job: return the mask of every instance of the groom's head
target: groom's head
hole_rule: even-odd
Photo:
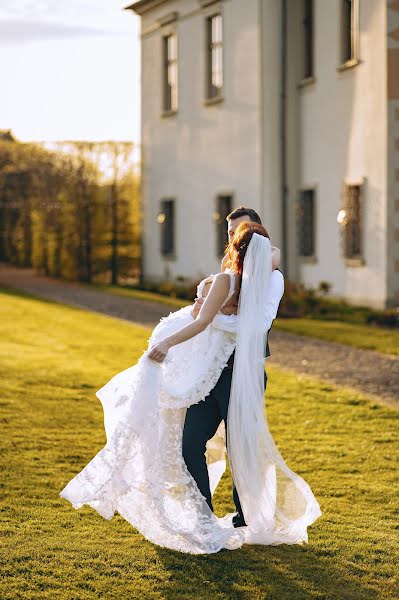
[[[249,221],[255,222],[261,224],[261,220],[257,212],[253,209],[240,206],[232,211],[226,218],[228,225],[228,236],[230,240],[232,238],[237,228],[242,222]]]

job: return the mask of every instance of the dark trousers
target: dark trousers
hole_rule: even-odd
[[[208,472],[205,455],[206,449],[206,442],[213,437],[222,420],[224,420],[227,435],[227,420],[232,374],[232,361],[229,359],[229,366],[225,367],[216,385],[207,397],[202,401],[189,407],[187,411],[183,433],[183,457],[189,471],[210,508],[213,512],[212,499],[210,489]],[[233,519],[233,523],[236,527],[245,525],[245,521],[237,491],[233,482],[233,499],[237,513]],[[265,372],[264,384],[266,390],[267,376]]]

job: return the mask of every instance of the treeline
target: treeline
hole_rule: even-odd
[[[136,172],[133,158],[134,148],[131,142],[64,142],[45,146],[31,143],[19,143],[6,131],[0,134],[0,260],[27,267],[33,267],[38,271],[47,275],[86,282],[108,282],[117,283],[121,280],[133,280],[138,277],[140,266],[140,234],[139,179]]]

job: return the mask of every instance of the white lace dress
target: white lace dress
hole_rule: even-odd
[[[182,456],[182,435],[187,407],[203,400],[215,386],[235,347],[237,315],[226,316],[219,312],[205,330],[193,338],[171,348],[163,362],[158,363],[149,359],[146,350],[136,364],[117,374],[96,393],[102,404],[107,444],[60,492],[60,496],[70,501],[76,510],[86,504],[98,511],[105,519],[111,519],[117,512],[151,541],[161,546],[193,554],[214,553],[224,547],[231,549],[238,548],[244,543],[258,543],[271,545],[283,543],[293,544],[307,542],[307,527],[321,514],[319,506],[308,485],[300,476],[292,472],[275,449],[277,481],[271,481],[272,493],[276,496],[275,527],[266,531],[252,531],[250,527],[234,528],[232,524],[233,512],[219,519],[212,513],[187,468]],[[225,470],[225,433],[223,421],[214,437],[207,444],[207,460],[212,494]],[[152,332],[149,342],[158,342],[193,321],[192,305],[183,308],[162,319]],[[230,272],[230,289],[224,305],[234,293],[234,274]],[[201,298],[205,279],[197,287],[197,295]]]
[[[182,456],[182,435],[187,407],[204,399],[215,386],[235,346],[235,315],[229,316],[218,313],[210,326],[193,338],[171,348],[163,362],[158,363],[148,358],[146,350],[135,365],[117,374],[96,393],[103,406],[107,444],[60,492],[60,496],[70,501],[76,510],[86,504],[98,511],[104,518],[111,519],[116,511],[135,527],[148,539],[161,546],[194,554],[218,552],[223,547],[239,547],[243,542],[243,534],[232,526],[232,513],[223,518],[217,518],[209,508],[187,468]],[[160,320],[149,340],[149,345],[163,339],[193,321],[192,305],[181,309]],[[215,467],[210,474],[211,485],[214,490],[224,470],[223,433],[221,428],[209,443],[209,460]],[[234,293],[235,274],[230,273],[230,289],[224,305]],[[201,297],[205,279],[198,284],[197,295]]]

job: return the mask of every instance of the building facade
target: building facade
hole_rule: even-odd
[[[274,245],[281,247],[285,277],[313,287],[328,281],[332,295],[357,303],[376,307],[395,306],[399,303],[399,0],[138,0],[131,7],[141,18],[142,78],[142,188],[143,210],[143,270],[145,279],[195,279],[218,270],[226,239],[226,216],[235,206],[246,205],[258,211]]]

